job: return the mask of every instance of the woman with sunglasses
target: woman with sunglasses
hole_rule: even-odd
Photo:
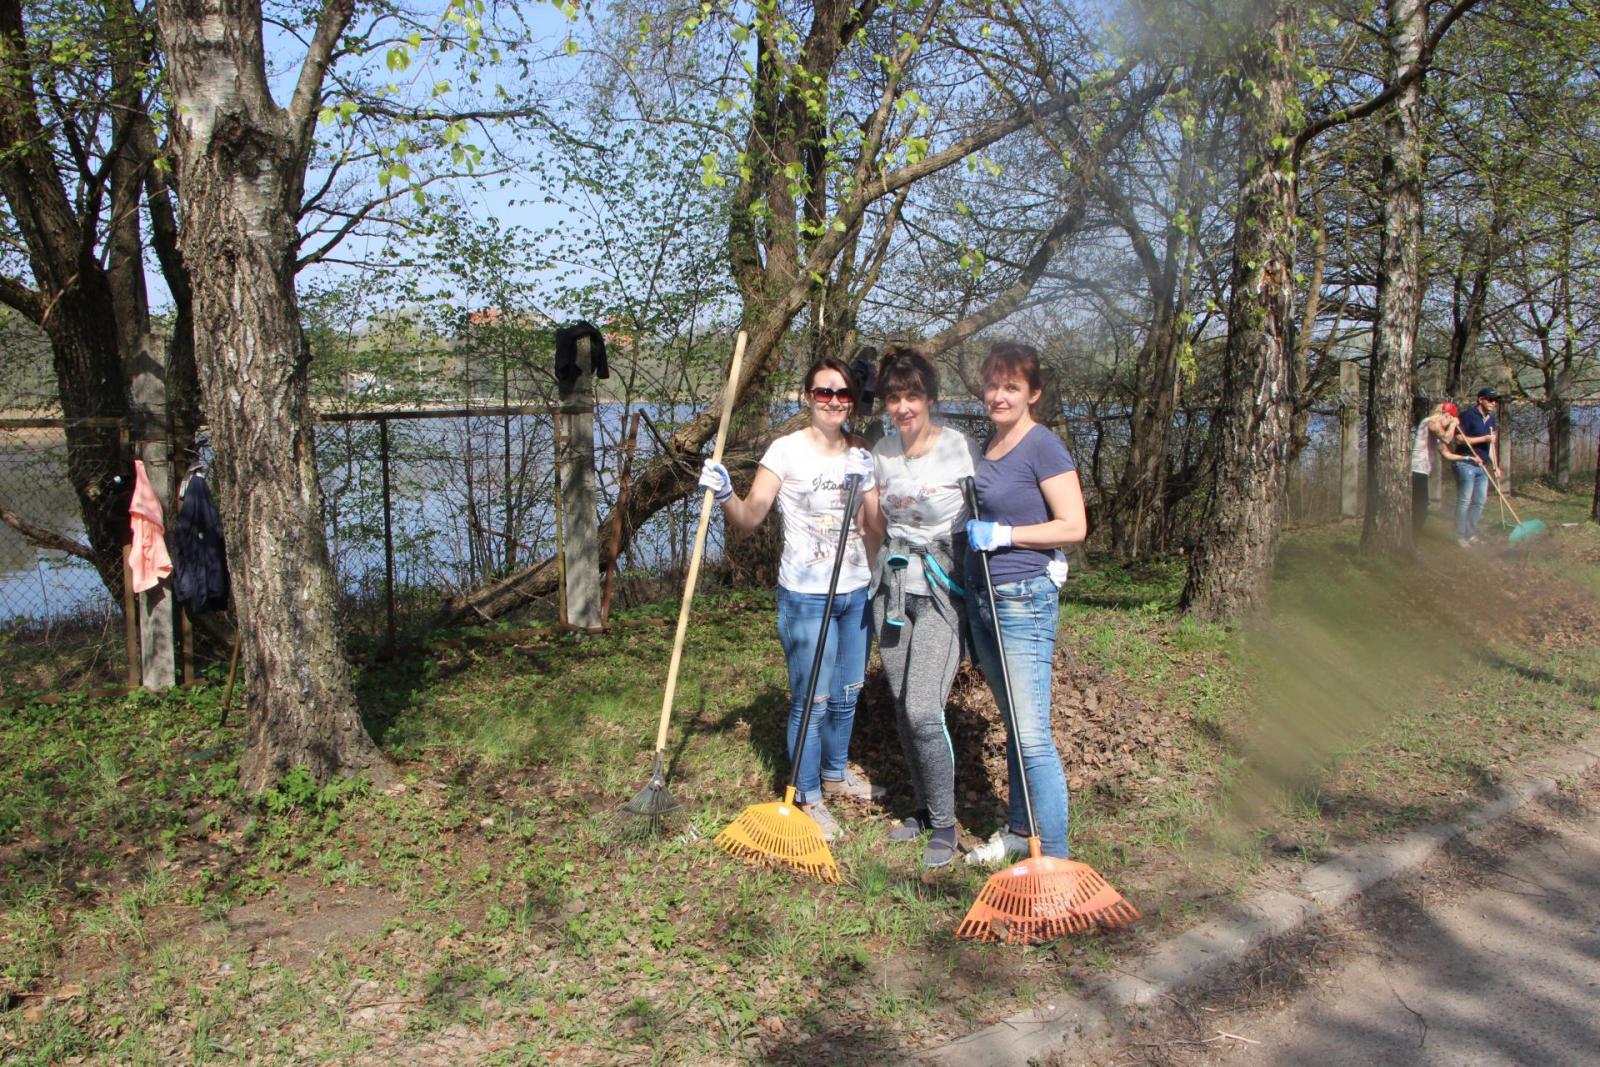
[[[777,606],[778,633],[787,660],[791,700],[786,742],[792,759],[804,710],[803,701],[813,663],[845,505],[847,476],[862,477],[856,530],[848,538],[824,647],[816,701],[796,785],[796,800],[831,841],[842,831],[825,804],[828,798],[877,799],[885,792],[848,769],[848,750],[868,653],[867,604],[869,561],[860,530],[876,522],[877,496],[870,453],[848,434],[847,423],[858,400],[858,388],[846,364],[824,357],[806,371],[803,393],[810,412],[809,426],[773,441],[763,456],[747,496],[737,496],[725,466],[707,460],[698,485],[714,492],[730,525],[748,531],[762,524],[775,501],[782,513],[783,539]]]
[[[1064,772],[1050,727],[1051,675],[1059,613],[1058,588],[1065,579],[1065,565],[1056,550],[1085,539],[1087,528],[1082,490],[1074,461],[1058,437],[1034,419],[1043,388],[1037,351],[1024,344],[1007,342],[994,344],[981,368],[984,403],[994,428],[975,467],[979,514],[967,522],[969,548],[966,571],[968,588],[982,590],[984,579],[979,551],[989,554],[995,604],[1009,674],[1016,733],[1008,731],[1009,825],[967,855],[968,863],[998,864],[1027,851],[1028,821],[1022,803],[1020,774],[1026,774],[1042,849],[1045,855],[1067,858],[1068,796]],[[970,603],[974,655],[999,703],[1007,700],[988,597],[979,594]]]
[[[918,808],[888,835],[892,841],[913,841],[929,833],[921,861],[927,869],[946,866],[958,852],[955,811],[954,752],[945,723],[945,705],[963,653],[966,612],[961,585],[969,514],[960,481],[973,475],[977,449],[958,429],[935,423],[930,415],[938,397],[938,374],[928,359],[913,345],[890,345],[880,364],[877,389],[895,431],[879,442],[873,452],[879,496],[879,524],[869,534],[870,542],[886,539],[877,554],[872,609],[881,659],[895,706],[897,724]]]

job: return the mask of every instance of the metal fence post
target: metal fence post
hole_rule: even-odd
[[[123,609],[125,616],[125,634],[127,665],[126,678],[130,690],[140,685],[141,657],[135,598],[132,587],[131,544],[125,544],[122,548]],[[128,423],[125,419],[118,426],[119,448],[125,459],[130,451],[130,436]]]
[[[390,442],[389,419],[380,417],[380,458],[383,513],[386,611],[386,632],[385,647],[387,655],[393,657],[396,647],[396,634],[392,513],[390,471]]]

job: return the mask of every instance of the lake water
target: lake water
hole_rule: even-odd
[[[552,553],[555,543],[553,421],[547,415],[482,416],[389,420],[390,500],[397,587],[441,594],[475,586],[492,576]],[[322,422],[317,429],[317,452],[330,554],[343,591],[359,601],[381,598],[385,579],[381,435],[378,422]],[[9,526],[0,523],[0,623],[51,625],[70,618],[118,611],[89,563],[61,552],[37,549]],[[0,431],[0,501],[33,522],[80,541],[85,538],[78,503],[66,476],[65,449],[58,431]],[[597,490],[602,515],[610,508],[621,463],[624,411],[620,405],[602,405],[596,413]],[[691,533],[680,514],[653,523],[636,536],[630,565],[651,568],[675,556]],[[674,417],[688,417],[692,409],[651,406],[645,412],[666,435]],[[635,469],[660,450],[647,429],[640,428]]]

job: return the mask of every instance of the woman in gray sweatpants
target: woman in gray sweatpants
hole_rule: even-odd
[[[947,865],[958,851],[954,805],[954,755],[944,718],[947,698],[964,649],[965,609],[959,577],[963,572],[967,513],[960,480],[973,474],[976,448],[959,430],[933,422],[930,414],[938,396],[938,375],[928,359],[912,345],[890,345],[880,366],[877,391],[895,429],[873,449],[874,468],[880,491],[878,528],[868,532],[882,542],[874,570],[872,611],[882,661],[896,708],[898,726],[919,809],[889,834],[892,841],[911,841],[931,830],[922,858],[929,868]]]

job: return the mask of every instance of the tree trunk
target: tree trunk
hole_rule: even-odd
[[[1420,313],[1423,149],[1421,123],[1423,80],[1417,77],[1396,95],[1385,129],[1385,149],[1380,177],[1381,229],[1377,295],[1377,317],[1369,380],[1367,443],[1367,501],[1361,545],[1363,555],[1394,559],[1408,557],[1413,550],[1410,496],[1411,406],[1413,365]],[[1427,18],[1424,0],[1384,0],[1389,32],[1389,76],[1396,80],[1419,61],[1426,33]]]
[[[1166,499],[1169,431],[1175,408],[1179,352],[1181,347],[1180,329],[1170,299],[1163,299],[1156,309],[1156,317],[1136,360],[1135,395],[1131,418],[1129,453],[1117,486],[1111,517],[1113,550],[1121,558],[1134,559],[1157,546]]]
[[[1590,518],[1592,522],[1600,523],[1600,434],[1596,436],[1597,442],[1593,492]]]
[[[1566,397],[1558,393],[1552,400],[1549,422],[1549,443],[1550,449],[1549,472],[1556,487],[1563,492],[1571,490],[1572,460],[1572,429],[1571,406]]]
[[[29,291],[7,277],[0,289],[0,298],[40,326],[50,342],[62,414],[69,422],[66,434],[68,476],[78,499],[94,565],[106,587],[120,604],[123,586],[120,547],[128,531],[126,499],[107,492],[107,484],[126,459],[115,427],[86,425],[71,420],[124,417],[129,409],[112,290],[84,226],[67,195],[62,174],[50,149],[51,135],[41,118],[34,65],[40,43],[28,41],[22,4],[16,0],[0,1],[0,141],[9,147],[0,158],[0,185],[23,246],[38,291]]]
[[[1494,236],[1502,223],[1498,209],[1489,222],[1486,233],[1476,240],[1470,238],[1464,242],[1463,263],[1455,270],[1452,282],[1452,327],[1445,390],[1446,396],[1460,399],[1463,380],[1468,366],[1476,352],[1487,308],[1495,251]]]
[[[321,522],[307,379],[309,352],[300,326],[294,280],[296,219],[306,162],[305,133],[311,120],[276,106],[267,87],[259,7],[250,0],[158,0],[158,18],[167,53],[182,218],[181,250],[192,282],[196,364],[218,464],[219,503],[229,542],[250,714],[239,776],[246,791],[259,791],[296,766],[320,780],[365,769],[380,772],[384,764],[357,712],[336,627],[337,594]],[[325,7],[318,33],[336,39],[351,11]]]
[[[1192,555],[1183,601],[1186,609],[1205,619],[1227,622],[1264,609],[1279,543],[1286,488],[1295,385],[1290,368],[1294,289],[1294,230],[1297,182],[1288,150],[1291,103],[1296,87],[1299,18],[1293,0],[1280,0],[1268,13],[1268,28],[1242,58],[1240,76],[1256,87],[1257,99],[1246,93],[1240,133],[1243,170],[1234,237],[1222,403],[1212,433],[1221,435],[1214,489],[1200,539]]]

